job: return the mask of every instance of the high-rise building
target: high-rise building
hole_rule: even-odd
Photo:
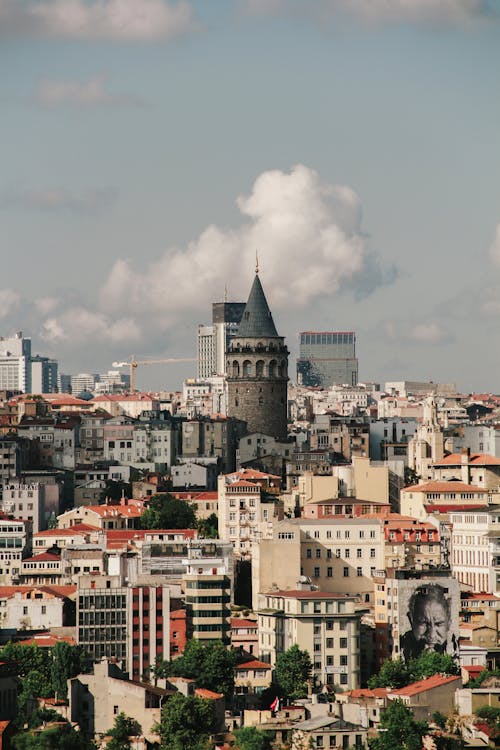
[[[57,378],[57,387],[59,393],[71,393],[71,375],[62,373],[59,372]]]
[[[38,355],[31,357],[31,392],[35,394],[54,393],[58,391],[58,365],[57,361]]]
[[[226,355],[229,345],[230,338],[236,333],[246,304],[242,302],[225,302],[216,302],[212,304],[212,325],[199,325],[198,330],[198,378],[208,378],[226,373]]]
[[[81,373],[71,377],[71,393],[78,396],[78,394],[84,391],[93,392],[100,377],[98,374]]]
[[[24,338],[22,332],[19,332],[10,337],[0,337],[0,390],[19,391],[25,393],[31,393],[31,338]]]
[[[299,357],[297,361],[297,383],[307,386],[314,386],[329,387],[335,384],[357,385],[358,380],[358,362],[355,349],[356,340],[355,333],[351,331],[306,331],[300,333],[300,344]]]
[[[287,393],[288,371],[288,350],[284,342],[284,338],[278,335],[257,271],[236,335],[231,337],[226,360],[228,394],[227,415],[247,422],[248,433],[258,432],[284,440],[287,436]]]

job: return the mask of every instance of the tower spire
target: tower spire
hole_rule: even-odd
[[[259,270],[259,263],[258,254],[258,250],[256,250],[256,261],[255,272],[258,276]]]

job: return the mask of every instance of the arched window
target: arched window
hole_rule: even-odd
[[[279,376],[282,377],[286,377],[287,375],[287,367],[286,362],[285,360],[281,360],[279,368]]]
[[[256,377],[262,377],[264,374],[264,361],[259,359],[256,363]]]
[[[234,360],[233,363],[233,377],[239,377],[240,373],[240,369],[239,362],[236,360]]]
[[[269,364],[269,377],[276,377],[277,364],[277,360],[271,360]]]
[[[245,360],[243,363],[243,376],[246,377],[251,377],[252,375],[252,364],[249,360]]]

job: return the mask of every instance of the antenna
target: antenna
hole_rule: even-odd
[[[258,274],[259,272],[259,263],[258,256],[258,252],[256,249],[256,262],[255,273]]]

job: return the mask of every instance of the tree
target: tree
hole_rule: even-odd
[[[270,750],[271,746],[271,741],[272,735],[260,730],[255,727],[241,727],[234,732],[236,743],[234,746],[235,750]]]
[[[227,697],[231,696],[234,690],[234,670],[237,655],[233,648],[229,650],[220,642],[204,644],[193,639],[188,641],[182,655],[171,662],[163,662],[155,670],[157,676],[179,676],[196,679],[198,686],[222,693]]]
[[[130,498],[132,494],[132,487],[130,483],[119,480],[106,480],[105,487],[100,494],[100,500],[103,504],[107,499],[116,502],[120,501],[122,497]]]
[[[278,684],[285,692],[285,694],[291,697],[298,697],[307,695],[308,689],[308,682],[310,679],[312,671],[312,663],[308,651],[299,649],[298,645],[294,645],[284,652],[277,656],[275,668],[275,679]]]
[[[407,707],[399,700],[390,701],[388,708],[382,712],[378,736],[368,742],[370,750],[422,750],[422,739],[428,730],[427,723],[414,720],[411,709]]]
[[[186,696],[176,693],[163,706],[161,714],[161,720],[156,730],[161,737],[161,750],[204,750],[210,733],[215,727],[215,707],[213,702],[200,699],[195,696]]]
[[[141,516],[141,528],[146,529],[169,529],[196,528],[196,515],[192,506],[183,500],[178,500],[168,493],[161,493],[151,497],[147,508]]]
[[[72,678],[85,671],[85,660],[83,650],[81,646],[71,646],[68,642],[60,641],[55,644],[51,651],[51,677],[52,689],[58,698],[67,700],[67,680]]]
[[[216,514],[212,513],[208,518],[204,519],[198,519],[197,523],[197,527],[199,535],[206,538],[218,539],[218,518]]]
[[[393,660],[389,659],[383,663],[378,674],[373,676],[368,679],[368,685],[370,689],[381,687],[399,688],[407,685],[411,680],[410,672],[408,667],[402,659],[397,659]]]
[[[460,674],[460,669],[451,655],[446,653],[442,654],[434,651],[423,651],[419,657],[410,661],[409,670],[411,675],[412,681],[415,681],[429,677],[435,674],[439,674],[456,675]]]
[[[60,720],[56,726],[48,727],[41,731],[37,731],[29,730],[25,732],[20,732],[13,738],[12,743],[14,750],[90,750],[91,744],[86,741],[82,733],[75,731],[70,724],[61,724]]]
[[[131,744],[129,738],[131,736],[138,736],[141,732],[141,728],[138,722],[134,719],[129,717],[121,711],[115,718],[114,724],[113,728],[109,730],[107,734],[112,738],[106,745],[106,750],[130,750]]]

